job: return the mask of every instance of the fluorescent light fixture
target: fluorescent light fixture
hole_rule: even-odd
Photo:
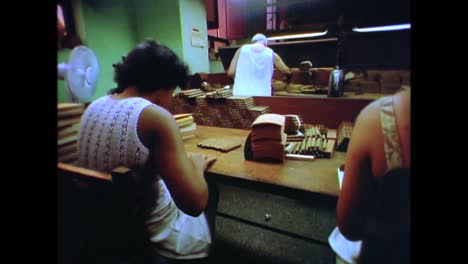
[[[396,25],[386,26],[376,27],[360,28],[354,27],[352,30],[356,32],[368,32],[385,31],[398,30],[409,29],[411,28],[411,24],[399,24],[401,25]]]
[[[283,40],[290,39],[305,38],[321,36],[327,34],[328,30],[327,30],[323,32],[309,33],[297,34],[287,35],[283,35],[274,37],[270,37],[269,36],[268,41],[275,40]]]

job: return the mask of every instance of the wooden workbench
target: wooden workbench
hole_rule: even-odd
[[[339,187],[337,177],[337,168],[344,163],[345,153],[341,152],[335,152],[332,159],[316,159],[312,161],[306,161],[286,160],[282,163],[268,163],[244,160],[244,149],[245,141],[251,130],[223,128],[198,125],[195,133],[196,137],[184,141],[186,151],[200,153],[215,157],[218,159],[208,170],[208,172],[228,177],[233,177],[255,182],[261,182],[321,194],[337,197],[339,193]],[[225,153],[219,151],[197,147],[197,143],[208,138],[225,138],[236,139],[243,143],[241,147]]]

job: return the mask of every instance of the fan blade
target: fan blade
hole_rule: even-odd
[[[85,101],[91,99],[94,94],[96,87],[97,81],[99,74],[99,65],[96,56],[92,50],[84,46],[77,46],[72,52],[68,63],[71,67],[68,71],[67,79],[68,85],[68,90],[71,96],[77,98],[78,100]]]

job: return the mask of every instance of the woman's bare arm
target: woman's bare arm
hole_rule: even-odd
[[[362,239],[365,231],[369,205],[372,198],[371,188],[372,172],[372,165],[370,144],[379,144],[372,141],[376,129],[375,122],[378,122],[378,110],[375,109],[375,104],[371,104],[361,111],[356,120],[346,155],[344,176],[342,188],[339,197],[337,208],[337,221],[340,232],[348,239],[354,241]]]
[[[232,60],[231,61],[230,66],[227,73],[229,77],[234,78],[236,70],[237,64],[238,59],[240,54],[241,48],[239,48],[236,52]]]
[[[206,182],[204,178],[204,171],[214,160],[203,155],[195,154],[190,158],[187,156],[179,129],[172,114],[160,106],[153,105],[144,109],[140,117],[141,124],[148,127],[148,130],[153,132],[154,136],[152,150],[155,167],[164,181],[170,192],[178,208],[184,212],[192,216],[197,216],[202,213],[206,207],[208,199],[208,191]]]

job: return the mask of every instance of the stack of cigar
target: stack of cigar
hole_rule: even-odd
[[[250,135],[252,155],[253,160],[262,161],[277,161],[282,162],[285,157],[286,134],[284,132],[285,118],[283,115],[275,114],[263,114],[254,121],[252,125],[252,130]]]
[[[288,154],[311,155],[317,158],[331,158],[333,154],[336,141],[336,137],[333,137],[333,134],[337,135],[335,130],[329,129],[325,126],[321,124],[316,125],[308,124],[304,124],[304,139],[300,141],[296,142],[291,142],[286,146],[285,151]]]
[[[197,128],[194,118],[192,114],[193,113],[185,113],[183,114],[178,114],[174,115],[174,117],[181,133],[182,139],[184,140],[195,137],[195,132]]]
[[[304,140],[303,127],[303,123],[301,117],[298,115],[288,114],[283,116],[285,116],[285,132],[287,135],[287,142],[296,142]]]
[[[201,125],[212,126],[216,126],[218,125],[212,117],[211,114],[211,107],[208,103],[208,101],[205,94],[205,96],[200,96],[195,99],[196,103],[196,105],[193,112],[194,113],[194,117],[197,123]]]
[[[207,94],[206,96],[201,96],[196,98],[196,103],[197,105],[194,110],[194,114],[197,122],[202,125],[223,127],[232,128],[233,126],[229,113],[229,111],[226,103],[226,99],[222,98],[214,99],[216,98],[209,98]]]
[[[254,101],[252,96],[231,96],[226,99],[227,105],[229,110],[229,114],[232,120],[234,127],[238,128],[249,129],[251,126],[254,119],[251,117],[249,109],[255,107]]]
[[[249,108],[250,115],[252,119],[253,120],[257,119],[259,116],[268,113],[272,112],[271,111],[269,106],[254,106],[256,107]]]
[[[338,128],[337,135],[337,145],[336,150],[338,151],[342,151],[346,152],[348,147],[349,142],[351,137],[353,127],[353,123],[349,121],[344,121],[342,122],[341,122]]]
[[[248,109],[254,107],[255,105],[254,101],[252,96],[232,96],[228,98],[227,98],[235,108],[242,109]]]
[[[293,132],[301,130],[301,128],[303,128],[302,124],[302,120],[300,116],[299,115],[291,114],[288,114],[284,115],[286,119],[285,120],[285,131],[286,133],[291,132]]]
[[[187,98],[182,97],[182,96],[179,92],[172,97],[172,104],[170,110],[173,113],[190,113],[194,112],[194,108],[196,108],[196,103],[194,98],[189,99]]]
[[[201,125],[211,126],[215,126],[215,124],[209,114],[210,112],[210,108],[207,101],[206,96],[200,96],[195,99],[196,105],[193,109],[193,115],[197,123]]]
[[[58,161],[66,163],[75,164],[78,158],[77,145],[77,141],[81,118],[82,115],[85,109],[85,105],[80,103],[59,103],[58,106],[58,123],[57,121],[58,129],[58,142],[57,140]]]
[[[232,122],[231,117],[229,114],[229,110],[226,103],[226,99],[208,99],[209,111],[208,115],[210,115],[210,117],[215,125],[215,126],[231,128],[233,127],[233,123]]]
[[[232,89],[223,88],[213,92],[204,93],[199,89],[194,89],[182,91],[173,96],[173,102],[170,111],[175,114],[184,113],[192,113],[195,120],[198,125],[214,126],[232,128],[250,129],[253,122],[256,118],[263,114],[271,112],[269,106],[256,106],[252,96],[232,96]]]

